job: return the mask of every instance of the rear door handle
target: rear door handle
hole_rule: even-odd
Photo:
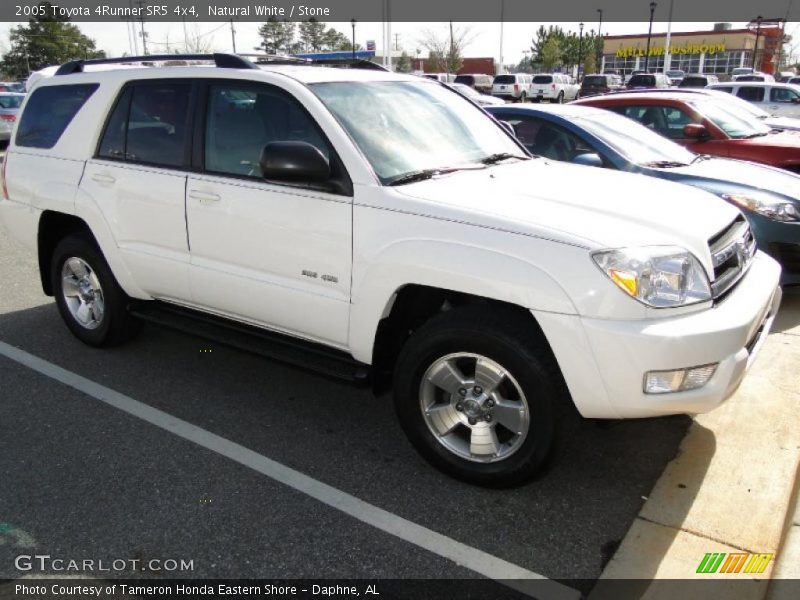
[[[201,191],[199,190],[189,190],[189,197],[196,200],[200,201],[201,204],[207,204],[221,201],[221,196],[215,193]]]
[[[96,173],[91,176],[93,181],[100,183],[105,183],[110,184],[115,183],[116,179],[112,176],[106,174]]]

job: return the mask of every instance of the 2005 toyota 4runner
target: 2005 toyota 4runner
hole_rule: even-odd
[[[529,156],[507,129],[465,98],[435,81],[386,72],[272,64],[259,67],[238,56],[214,55],[215,65],[92,70],[91,61],[67,63],[29,93],[5,159],[0,217],[12,234],[38,253],[42,284],[75,336],[94,347],[119,344],[134,335],[142,319],[163,323],[346,379],[392,382],[397,413],[407,436],[426,459],[452,475],[484,485],[511,485],[525,480],[543,463],[553,442],[560,408],[571,402],[585,418],[618,418],[704,412],[716,407],[735,391],[767,332],[780,300],[779,265],[757,250],[746,221],[734,207],[700,190],[640,176],[560,163]]]

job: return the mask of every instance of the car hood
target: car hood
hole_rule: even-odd
[[[770,116],[763,120],[764,124],[770,127],[778,129],[783,129],[792,131],[796,131],[800,130],[800,119],[791,117],[782,117]]]
[[[712,194],[699,189],[643,175],[569,164],[539,158],[526,161],[509,162],[478,170],[460,171],[432,179],[393,188],[403,197],[404,209],[422,214],[556,240],[595,249],[647,245],[678,245],[689,249],[704,263],[708,262],[708,239],[729,225],[739,213],[737,209]]]
[[[787,151],[795,150],[800,152],[800,132],[796,131],[788,130],[776,133],[770,133],[758,137],[742,139],[732,139],[733,142],[768,148],[774,148],[778,147]],[[791,154],[796,156],[796,151]]]
[[[671,174],[688,176],[722,184],[718,187],[721,191],[725,185],[732,188],[739,187],[744,187],[766,191],[800,200],[800,176],[796,175],[785,170],[745,161],[717,158],[712,158],[682,167],[659,170],[669,178]]]

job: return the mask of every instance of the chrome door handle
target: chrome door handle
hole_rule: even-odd
[[[219,202],[221,200],[221,196],[215,193],[208,192],[204,192],[199,190],[189,190],[189,197],[196,200],[200,201],[201,204],[206,204],[215,202]]]
[[[116,179],[112,176],[106,174],[96,173],[91,176],[93,181],[100,183],[106,183],[108,184],[115,183]]]

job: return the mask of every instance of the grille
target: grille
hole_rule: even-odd
[[[756,244],[755,239],[743,215],[741,215],[727,227],[709,240],[709,244],[714,272],[711,286],[713,298],[719,299],[732,290],[747,270],[756,252]]]

